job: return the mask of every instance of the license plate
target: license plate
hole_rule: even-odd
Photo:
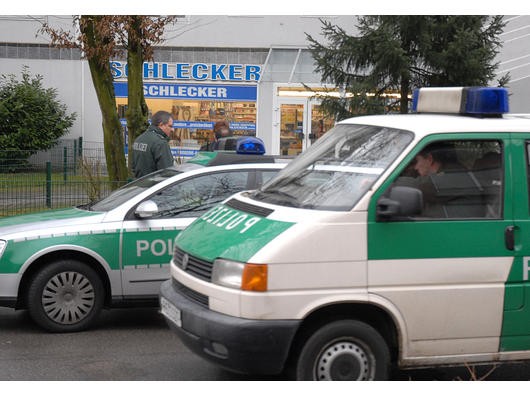
[[[165,298],[161,297],[160,299],[161,313],[167,318],[174,323],[179,327],[182,327],[181,313],[182,312],[167,300]]]

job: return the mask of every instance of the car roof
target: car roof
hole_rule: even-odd
[[[166,169],[173,169],[179,173],[174,176],[179,176],[183,174],[189,175],[209,173],[223,170],[244,169],[281,169],[290,161],[283,161],[281,162],[253,162],[233,163],[225,165],[217,165],[213,164],[207,165],[203,165],[187,162],[179,165],[175,165]]]
[[[388,115],[362,116],[356,117],[341,121],[339,124],[347,124],[370,125],[401,129],[411,131],[420,137],[435,133],[490,132],[530,132],[530,115],[506,114],[501,117],[477,117],[461,115],[429,114],[390,114]]]
[[[212,152],[202,151],[185,163],[194,164],[205,166],[215,166],[235,164],[258,163],[286,163],[293,157],[289,157],[266,155],[240,154],[227,151],[214,151]]]

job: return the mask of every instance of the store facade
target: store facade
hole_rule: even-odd
[[[183,157],[191,156],[204,145],[213,140],[213,126],[218,121],[227,121],[235,136],[256,136],[256,114],[257,86],[261,73],[261,65],[222,64],[153,62],[145,62],[143,74],[144,84],[144,95],[149,111],[150,116],[160,110],[171,112],[174,123],[174,131],[170,139],[170,145],[175,153]],[[119,61],[112,61],[111,66],[115,79],[114,86],[119,116],[126,133],[127,86],[127,64]],[[125,132],[126,142],[128,147],[127,135]]]
[[[268,50],[264,63],[255,64],[161,62],[145,62],[143,66],[144,94],[150,116],[160,110],[169,111],[173,117],[175,130],[170,138],[170,145],[175,156],[186,157],[194,155],[200,148],[213,140],[213,126],[218,121],[227,121],[233,134],[237,136],[257,136],[266,142],[268,154],[297,155],[307,148],[333,126],[334,120],[324,116],[316,96],[325,92],[329,94],[334,92],[333,87],[323,87],[312,71],[302,75],[301,70],[310,70],[310,65],[302,62],[311,60],[306,49],[272,49]],[[114,84],[118,113],[124,129],[126,152],[128,145],[125,113],[127,109],[127,63],[122,61],[111,61],[111,69],[115,79]],[[288,75],[280,70],[290,69]]]

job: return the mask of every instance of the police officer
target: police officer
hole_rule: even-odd
[[[132,148],[132,169],[136,178],[140,177],[160,169],[171,167],[174,163],[174,159],[169,146],[169,137],[173,129],[173,120],[170,113],[165,111],[159,111],[152,116],[151,124],[147,130],[135,139]]]

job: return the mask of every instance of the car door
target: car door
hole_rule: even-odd
[[[509,134],[477,134],[435,135],[423,140],[373,195],[368,216],[368,278],[369,292],[383,297],[399,311],[405,324],[403,351],[405,357],[418,357],[498,352],[504,311],[505,284],[512,267],[514,256],[509,234],[513,228],[512,184],[504,182],[511,179],[509,153],[513,150]],[[462,167],[453,172],[448,171],[432,178],[441,215],[426,215],[422,212],[429,195],[416,195],[414,168],[417,155],[430,145],[442,142],[450,143],[457,151]],[[495,153],[498,161],[483,171],[481,163],[489,152]],[[404,214],[387,216],[390,207],[400,202]],[[413,204],[417,196],[421,205]]]
[[[220,171],[197,175],[181,180],[158,191],[148,199],[157,205],[159,211],[148,219],[140,219],[135,216],[135,207],[130,212],[123,223],[121,243],[121,265],[123,293],[125,297],[157,296],[161,282],[169,278],[169,264],[173,251],[173,245],[175,237],[196,218],[218,203],[235,193],[249,188],[251,180],[255,180],[254,169],[238,169],[232,170]]]

